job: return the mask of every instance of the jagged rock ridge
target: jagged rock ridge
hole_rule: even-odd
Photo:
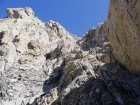
[[[129,104],[132,105],[136,105],[140,104],[140,92],[139,85],[140,77],[132,73],[121,66],[115,58],[114,53],[112,53],[113,49],[112,43],[109,42],[107,37],[108,35],[108,29],[109,21],[99,24],[97,29],[92,29],[86,32],[83,38],[80,39],[66,31],[59,23],[52,21],[45,23],[41,22],[38,18],[34,17],[34,13],[31,8],[9,8],[7,10],[8,18],[0,19],[0,65],[1,63],[0,72],[0,104],[5,105],[72,105],[125,105]]]
[[[76,43],[76,37],[67,32],[61,25],[56,22],[51,21],[47,23],[44,23],[32,15],[34,14],[31,8],[13,8],[11,9],[7,9],[8,16],[9,17],[4,19],[0,20],[0,35],[1,33],[0,42],[0,58],[1,68],[0,66],[1,77],[0,81],[1,87],[2,102],[0,102],[4,105],[13,104],[19,105],[22,101],[24,102],[33,101],[35,97],[36,97],[43,93],[42,87],[45,80],[50,77],[49,76],[52,71],[51,65],[49,66],[48,66],[46,61],[47,55],[55,50],[58,54],[57,50],[61,52],[62,51],[65,53],[74,49],[74,48],[73,44]],[[58,55],[54,52],[51,56],[55,58]],[[65,51],[65,47],[69,49]],[[71,39],[73,43],[72,45],[71,43]],[[57,62],[56,58],[54,61]]]

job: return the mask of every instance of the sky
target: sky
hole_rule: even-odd
[[[0,18],[6,17],[7,16],[6,12],[6,8],[14,8],[23,7],[21,8],[27,7],[31,7],[35,13],[35,16],[42,20],[43,22],[47,22],[50,20],[56,21],[57,22],[61,24],[65,29],[71,33],[76,35],[80,37],[82,37],[85,32],[93,27],[97,27],[99,23],[104,21],[107,19],[109,0],[0,0]]]

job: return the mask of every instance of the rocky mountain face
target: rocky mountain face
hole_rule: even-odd
[[[131,70],[136,73],[140,74],[140,54],[139,56],[140,50],[139,46],[140,38],[140,1],[138,0],[110,0],[110,3],[108,15],[108,38],[113,49],[112,51],[115,57],[118,61],[119,62],[130,70]]]
[[[135,2],[128,0],[123,1],[119,0],[110,0],[110,6],[107,20],[103,23],[100,23],[96,29],[94,28],[86,32],[84,36],[80,38],[70,33],[57,22],[51,21],[44,23],[35,16],[31,8],[11,8],[7,9],[8,17],[0,20],[0,90],[0,105],[140,105],[140,77],[130,70],[138,72],[139,65],[138,60],[139,60],[138,39],[138,29],[139,23],[135,21],[139,19],[139,6],[140,2],[138,0],[134,0]],[[135,9],[135,11],[130,15],[127,10]]]

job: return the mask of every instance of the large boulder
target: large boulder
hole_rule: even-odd
[[[140,74],[140,49],[139,45],[140,39],[140,1],[138,0],[110,0],[109,10],[108,15],[108,21],[107,19],[108,27],[108,39],[110,42],[111,47],[112,45],[112,50],[113,54],[117,61],[129,69],[135,72]]]

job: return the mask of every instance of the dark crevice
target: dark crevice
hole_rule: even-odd
[[[5,32],[3,31],[1,32],[0,33],[0,45],[3,45],[2,40],[2,39],[4,36]]]

